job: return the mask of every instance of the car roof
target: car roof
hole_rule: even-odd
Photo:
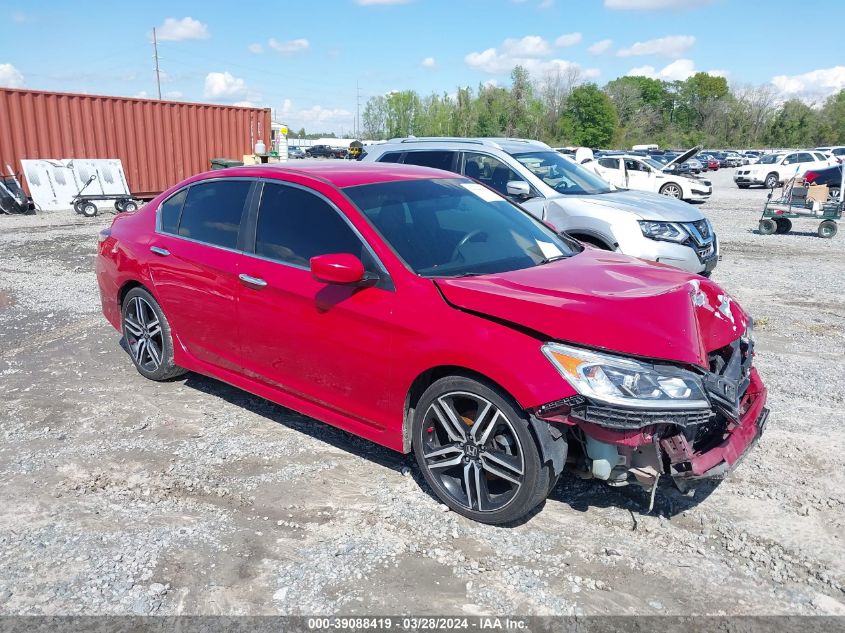
[[[380,151],[400,151],[428,147],[452,150],[472,150],[473,148],[484,147],[491,149],[497,149],[512,154],[535,151],[554,151],[550,146],[543,142],[531,139],[498,137],[476,137],[472,138],[454,137],[409,137],[391,139],[386,143],[377,146]]]
[[[202,178],[226,177],[259,177],[279,179],[284,174],[298,175],[314,178],[340,188],[369,184],[406,180],[462,177],[454,173],[427,167],[390,163],[373,163],[348,160],[316,161],[297,161],[295,165],[287,163],[278,163],[236,167],[202,173]]]

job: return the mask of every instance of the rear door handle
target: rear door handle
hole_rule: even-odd
[[[161,256],[168,256],[170,255],[170,251],[164,248],[156,246],[151,246],[150,249],[151,252]]]
[[[259,288],[263,288],[267,286],[267,282],[265,280],[244,274],[240,274],[239,278],[243,283],[252,287]]]

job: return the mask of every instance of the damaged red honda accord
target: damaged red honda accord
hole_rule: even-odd
[[[123,336],[137,370],[148,379],[164,380],[188,371],[206,374],[390,448],[414,454],[427,483],[449,508],[478,521],[497,524],[520,519],[544,500],[567,464],[615,485],[636,481],[649,489],[663,475],[685,488],[696,480],[724,476],[754,444],[766,425],[766,391],[754,367],[750,317],[714,282],[670,267],[591,248],[558,234],[492,190],[451,173],[405,165],[326,162],[312,165],[243,167],[198,175],[167,191],[137,212],[121,214],[101,235],[96,267],[104,315]]]

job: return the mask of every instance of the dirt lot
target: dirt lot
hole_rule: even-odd
[[[716,194],[703,208],[721,237],[723,259],[713,276],[753,314],[759,324],[757,364],[770,390],[771,422],[758,447],[730,478],[708,496],[688,502],[661,490],[654,514],[646,515],[642,493],[564,476],[541,512],[515,528],[493,528],[472,523],[441,507],[426,490],[413,461],[210,379],[194,375],[162,385],[143,380],[119,345],[119,335],[102,319],[92,266],[97,233],[111,218],[85,220],[69,211],[33,217],[0,218],[0,614],[308,614],[319,613],[514,614],[845,614],[845,235],[821,241],[809,222],[787,236],[759,236],[754,230],[765,191],[737,191],[727,170],[715,175]]]

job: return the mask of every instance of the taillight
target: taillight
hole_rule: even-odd
[[[804,178],[805,182],[810,183],[814,182],[818,177],[819,175],[817,172],[809,171],[805,173]]]

